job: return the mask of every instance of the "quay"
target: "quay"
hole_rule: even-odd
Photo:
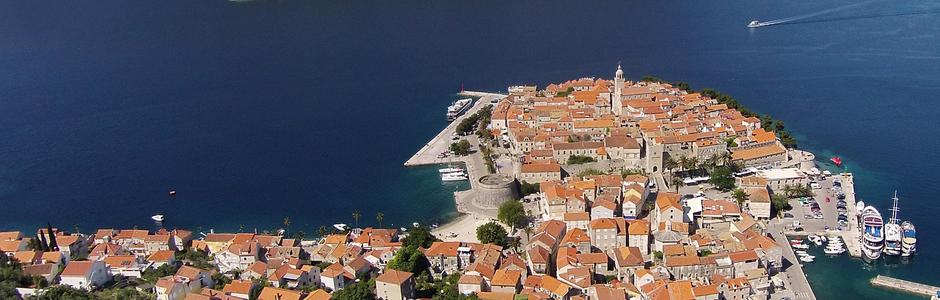
[[[850,173],[842,173],[842,191],[845,196],[847,214],[849,222],[848,223],[847,229],[842,231],[842,235],[844,243],[851,257],[862,257],[861,244],[861,229],[858,227],[855,190],[854,189],[854,176]]]
[[[940,292],[940,287],[937,287],[919,283],[909,281],[886,276],[878,275],[870,281],[872,285],[885,288],[902,291],[915,294],[932,297],[934,299],[938,298],[938,292]]]
[[[420,149],[409,159],[404,164],[404,166],[415,166],[465,162],[466,157],[457,157],[437,158],[440,153],[448,151],[450,146],[453,142],[451,138],[455,132],[459,123],[468,116],[474,114],[493,100],[507,97],[502,94],[479,92],[465,91],[459,94],[471,97],[481,97],[474,102],[472,107],[449,124]]]

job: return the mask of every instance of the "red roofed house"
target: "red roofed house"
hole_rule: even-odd
[[[107,267],[104,262],[98,261],[70,261],[60,275],[60,283],[66,285],[79,289],[90,290],[101,286],[111,280],[111,276],[110,271]]]
[[[409,272],[399,271],[391,269],[387,269],[384,273],[376,278],[376,286],[375,290],[377,299],[390,300],[398,300],[413,299],[415,290],[415,282],[413,278],[413,274]]]

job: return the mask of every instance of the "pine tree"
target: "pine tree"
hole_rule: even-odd
[[[47,223],[47,233],[49,236],[49,251],[57,251],[59,250],[57,244],[56,239],[54,234],[50,223]]]
[[[40,245],[40,250],[44,252],[48,252],[49,251],[49,247],[44,234],[41,233],[37,235],[39,240]]]

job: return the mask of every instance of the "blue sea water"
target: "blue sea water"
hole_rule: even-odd
[[[545,84],[583,76],[611,77],[618,61],[631,79],[648,74],[726,91],[753,110],[780,118],[800,137],[801,145],[825,157],[840,154],[857,177],[860,197],[884,210],[895,188],[902,199],[901,216],[918,224],[922,254],[909,265],[874,265],[875,270],[862,272],[861,263],[850,259],[820,260],[807,268],[820,299],[880,299],[885,294],[868,288],[865,281],[877,272],[939,285],[937,227],[933,201],[938,167],[940,71],[940,2],[872,1],[793,22],[751,30],[744,26],[752,19],[770,20],[804,15],[860,3],[846,0],[798,1],[604,1],[585,3],[561,1],[460,2],[454,1],[314,1],[262,0],[247,2],[207,1],[9,1],[0,6],[0,228],[30,230],[47,222],[66,228],[152,226],[148,216],[161,211],[169,217],[168,225],[204,230],[267,229],[280,226],[284,217],[292,218],[292,228],[313,231],[322,224],[352,223],[351,211],[362,210],[362,224],[376,224],[375,213],[385,213],[385,225],[436,222],[454,215],[452,192],[466,185],[441,185],[433,167],[404,168],[400,165],[445,125],[441,114],[460,88],[500,91],[513,84]],[[166,196],[171,187],[180,193],[173,199]]]

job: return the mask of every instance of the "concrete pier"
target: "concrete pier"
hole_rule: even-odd
[[[854,187],[854,178],[852,173],[842,173],[841,175],[842,191],[845,196],[846,207],[848,220],[848,228],[842,231],[842,235],[844,243],[849,254],[854,257],[862,257],[861,244],[861,230],[858,225],[857,218],[856,199]]]
[[[932,297],[936,297],[940,287],[937,287],[919,283],[899,279],[886,276],[878,275],[870,281],[872,285],[885,288],[902,291],[914,294]]]
[[[464,91],[461,95],[473,97],[480,97],[473,105],[470,109],[445,127],[440,133],[435,136],[403,164],[406,166],[412,166],[442,164],[458,162],[465,162],[467,157],[456,157],[452,156],[444,158],[438,158],[438,155],[443,152],[449,151],[450,145],[454,142],[451,138],[455,132],[458,124],[467,117],[475,113],[495,99],[506,97],[506,95],[491,93]],[[441,115],[442,123],[444,118],[442,110]]]

